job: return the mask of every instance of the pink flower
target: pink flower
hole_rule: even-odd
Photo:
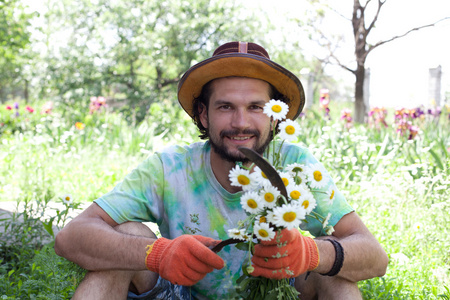
[[[380,107],[375,107],[370,110],[368,114],[369,118],[369,123],[371,126],[375,126],[378,130],[379,129],[381,124],[385,126],[383,127],[388,127],[387,123],[385,119],[387,115],[387,111],[388,110],[383,107],[379,108]],[[398,113],[398,109],[396,112],[396,119],[402,119],[397,117]]]
[[[91,114],[101,109],[101,108],[106,106],[106,98],[101,96],[97,97],[90,97],[90,102],[89,109]]]
[[[32,107],[28,106],[26,106],[26,110],[30,113],[33,113],[34,111],[34,109]]]
[[[410,126],[409,128],[410,134],[408,138],[410,140],[414,139],[417,134],[418,134],[419,128],[416,126]]]
[[[53,107],[53,102],[51,101],[49,101],[45,103],[42,108],[41,113],[42,114],[51,114]]]
[[[7,111],[8,110],[12,110],[12,107],[10,106],[6,106]]]
[[[327,89],[321,89],[320,92],[320,103],[323,108],[327,107],[330,101],[329,96],[329,90]]]

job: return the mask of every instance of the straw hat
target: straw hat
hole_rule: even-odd
[[[304,90],[300,81],[294,74],[275,62],[271,61],[267,51],[259,45],[254,43],[240,42],[230,42],[220,46],[216,49],[211,57],[191,67],[182,77],[178,85],[178,100],[185,111],[192,117],[193,102],[194,98],[199,96],[204,85],[214,79],[233,76],[260,79],[270,83],[281,93],[290,99],[288,118],[293,120],[297,118],[304,106],[305,102]]]

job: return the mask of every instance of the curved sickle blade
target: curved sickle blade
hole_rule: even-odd
[[[257,165],[264,173],[274,187],[276,187],[285,198],[288,199],[287,192],[286,188],[281,178],[275,169],[271,165],[268,161],[266,161],[263,157],[253,150],[245,147],[239,147],[238,150],[242,153],[251,161]]]

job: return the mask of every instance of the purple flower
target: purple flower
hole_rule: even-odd
[[[16,102],[14,103],[14,107],[16,110],[19,109],[19,104],[20,103]]]
[[[428,114],[433,116],[435,117],[439,117],[442,111],[441,107],[436,107],[433,109],[428,109]]]

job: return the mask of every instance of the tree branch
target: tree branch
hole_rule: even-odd
[[[333,12],[344,19],[348,21],[351,21],[351,19],[345,16],[341,13],[332,7],[331,7],[328,5],[326,5],[326,6],[329,10]]]
[[[378,18],[381,8],[386,1],[384,1],[378,0],[378,6],[377,11],[371,23],[368,27],[366,31],[366,36],[368,35],[374,26]],[[369,2],[368,0],[367,4]]]
[[[417,31],[421,29],[434,26],[440,22],[441,22],[445,20],[450,19],[450,17],[445,17],[433,23],[428,24],[413,28],[409,30],[403,34],[396,36],[384,41],[381,41],[375,44],[370,46],[366,54],[366,56],[367,56],[369,52],[378,47],[389,42],[391,42],[395,40],[403,37],[409,34],[414,31]]]

